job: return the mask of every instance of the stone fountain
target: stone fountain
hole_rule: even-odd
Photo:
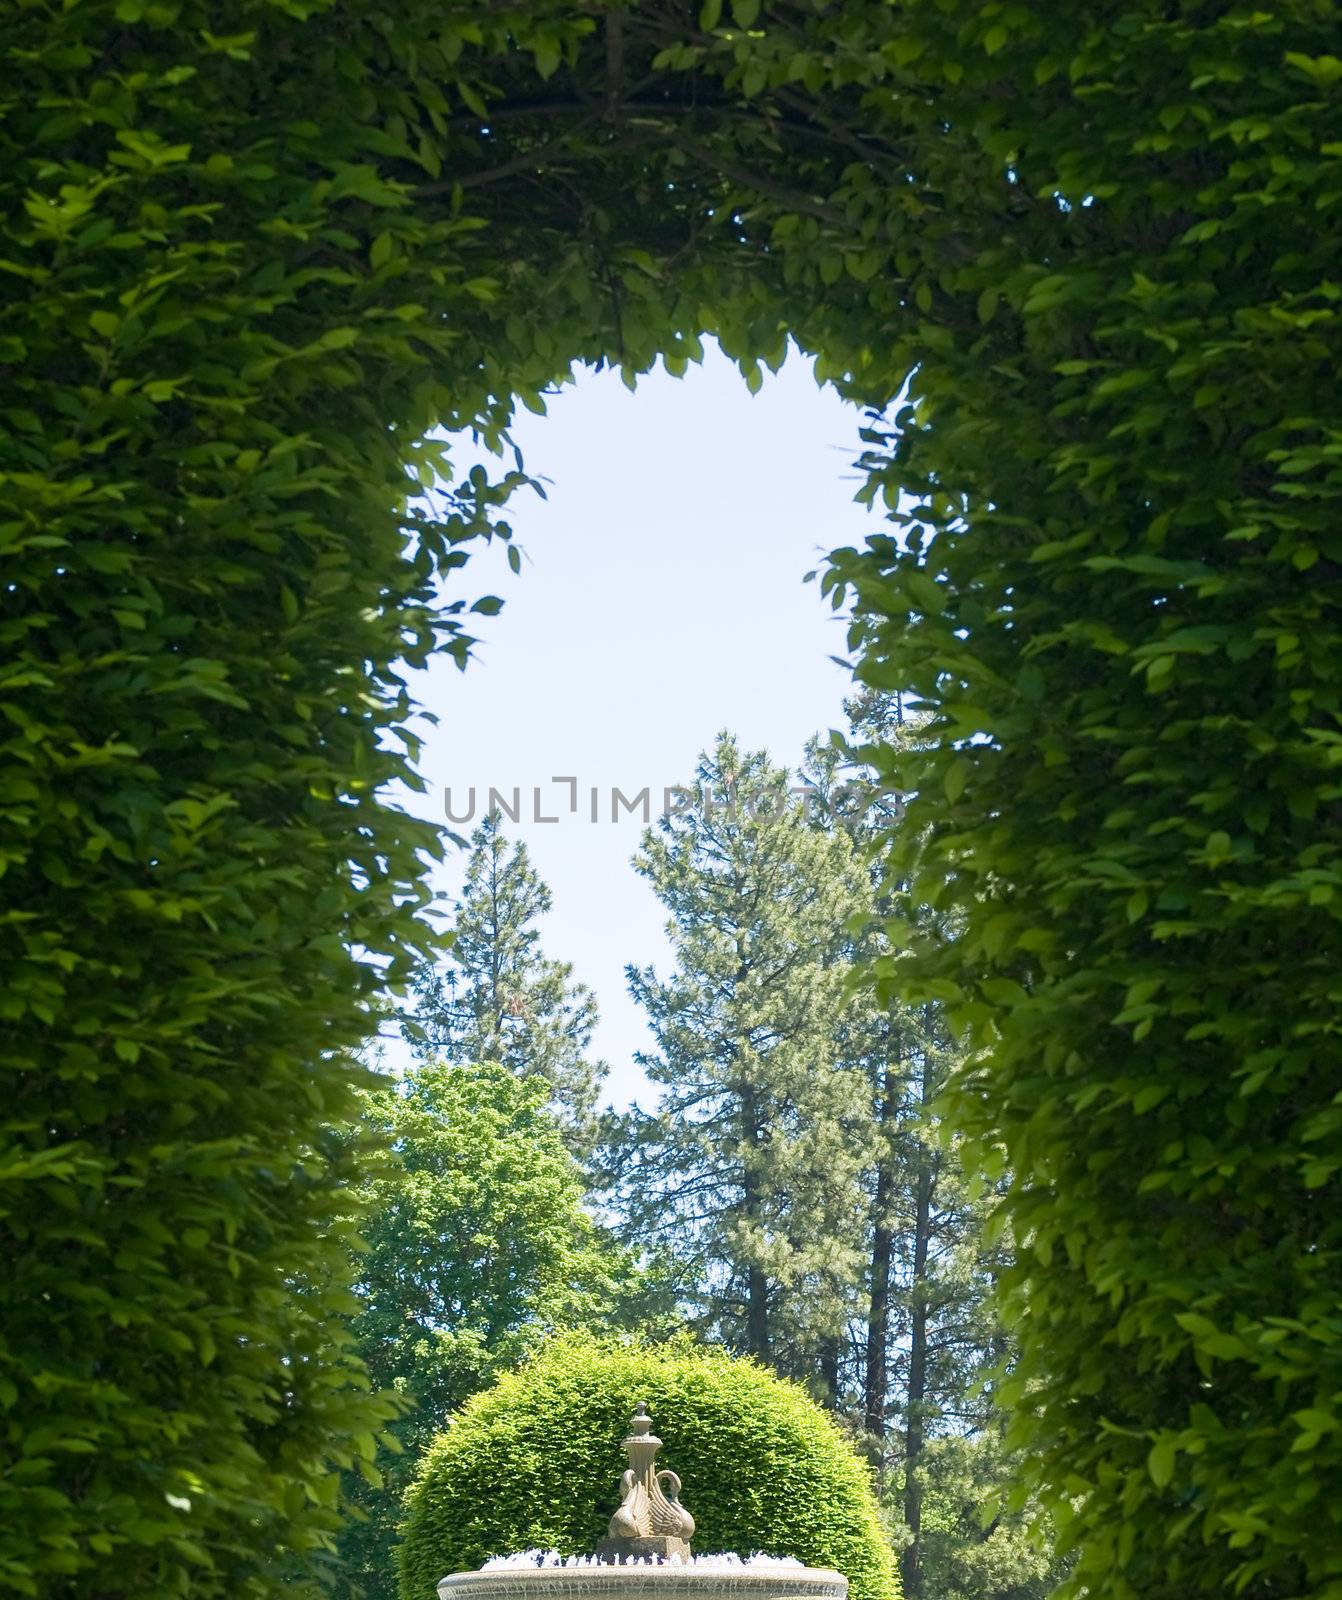
[[[693,1555],[690,1544],[695,1520],[680,1502],[681,1481],[673,1471],[655,1466],[663,1442],[654,1435],[647,1405],[638,1405],[624,1443],[629,1464],[619,1483],[620,1504],[609,1522],[608,1535],[591,1556],[564,1556],[552,1551],[531,1551],[492,1559],[478,1571],[448,1575],[438,1585],[439,1600],[847,1600],[848,1580],[837,1571],[810,1568],[794,1559],[742,1554]]]

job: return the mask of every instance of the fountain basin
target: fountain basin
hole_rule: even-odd
[[[611,1565],[505,1567],[446,1575],[438,1585],[439,1600],[728,1600],[847,1600],[848,1580],[839,1572],[781,1562],[756,1567],[742,1561],[717,1563],[703,1556],[693,1561],[658,1564],[635,1562]]]

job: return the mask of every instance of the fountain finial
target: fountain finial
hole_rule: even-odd
[[[652,1420],[645,1401],[636,1406],[624,1444],[629,1464],[620,1481],[621,1504],[609,1522],[608,1537],[597,1547],[596,1560],[611,1564],[632,1558],[688,1559],[691,1553],[689,1541],[694,1531],[694,1519],[678,1500],[682,1480],[670,1469],[656,1469],[655,1460],[663,1442],[651,1432]]]

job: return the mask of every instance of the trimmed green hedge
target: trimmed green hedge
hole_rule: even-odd
[[[573,1338],[553,1342],[525,1368],[474,1399],[430,1446],[408,1495],[399,1567],[402,1600],[427,1600],[445,1572],[477,1568],[487,1557],[535,1547],[588,1554],[604,1535],[625,1461],[621,1445],[634,1404],[649,1403],[657,1434],[667,1441],[660,1460],[684,1480],[684,1502],[696,1519],[695,1551],[786,1554],[848,1575],[853,1600],[895,1600],[898,1592],[891,1551],[882,1531],[867,1472],[832,1421],[802,1391],[752,1363],[693,1347],[604,1344]]]
[[[881,777],[913,799],[889,880],[963,921],[964,937],[886,963],[889,990],[950,1005],[977,1047],[953,1118],[1017,1178],[1005,1208],[1024,1249],[1007,1287],[1021,1356],[1007,1388],[1029,1476],[1079,1555],[1071,1593],[1331,1597],[1339,1580],[1342,1224],[1336,958],[1342,915],[1338,224],[1342,101],[1335,3],[1233,6],[716,1],[673,7],[545,0],[508,7],[402,0],[83,0],[6,7],[0,133],[0,543],[6,568],[0,661],[0,1262],[0,1584],[28,1596],[294,1598],[293,1569],[316,1574],[332,1540],[336,1470],[372,1456],[382,1405],[363,1394],[340,1329],[345,1124],[376,993],[422,954],[423,857],[435,835],[390,802],[418,779],[405,666],[470,648],[460,566],[495,493],[458,482],[434,519],[411,498],[450,466],[434,428],[498,430],[580,358],[681,370],[711,331],[756,387],[793,335],[870,418],[869,486],[905,523],[833,568],[855,604],[862,681],[908,692],[932,713],[933,749],[907,762],[877,751]]]

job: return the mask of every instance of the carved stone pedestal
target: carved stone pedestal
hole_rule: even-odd
[[[621,1504],[610,1520],[607,1537],[594,1552],[598,1562],[613,1564],[638,1558],[687,1560],[692,1552],[689,1541],[695,1526],[693,1517],[679,1502],[681,1479],[669,1469],[656,1470],[655,1461],[663,1442],[651,1433],[652,1421],[645,1404],[640,1403],[631,1421],[629,1434],[624,1440],[629,1466],[620,1480]]]

